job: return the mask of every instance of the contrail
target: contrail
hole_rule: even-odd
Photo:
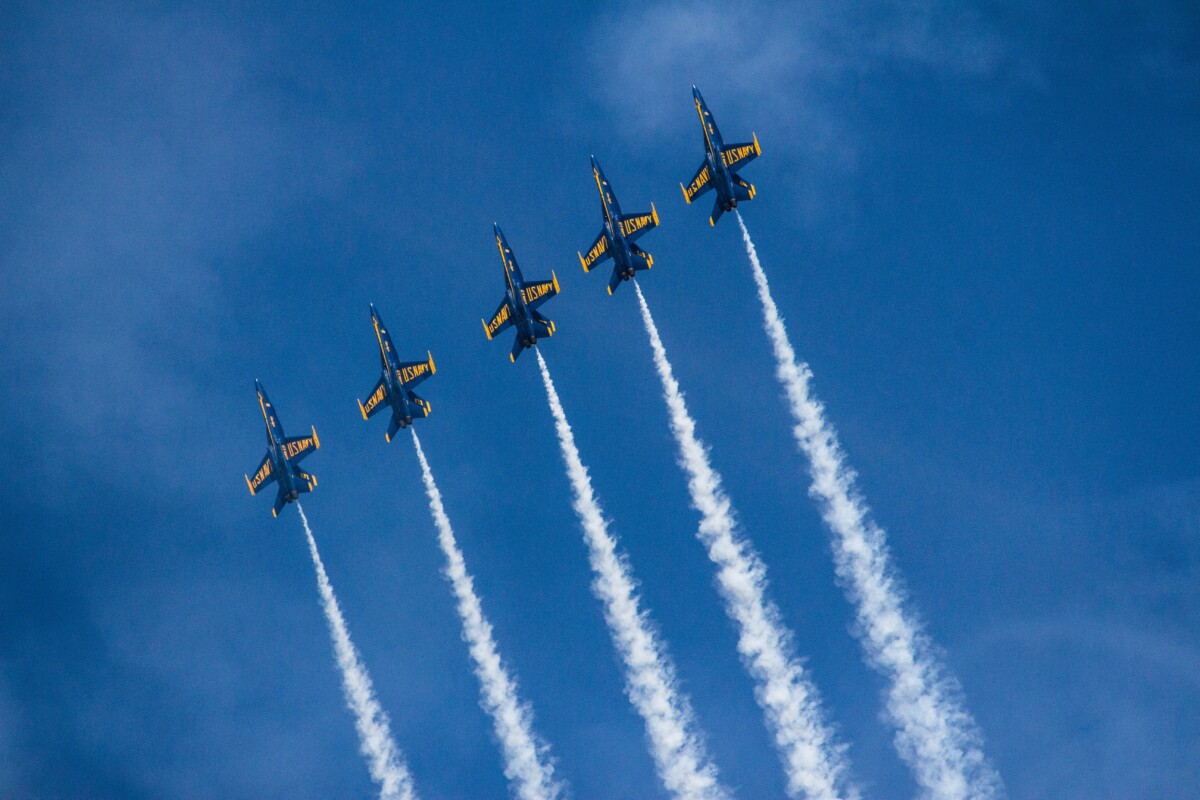
[[[520,800],[549,800],[562,796],[562,787],[553,777],[554,768],[547,748],[533,732],[532,714],[528,706],[519,702],[516,684],[501,662],[489,623],[485,617],[444,507],[441,495],[415,429],[410,428],[422,474],[431,512],[438,530],[438,540],[448,562],[444,572],[452,585],[470,654],[475,663],[475,673],[481,684],[481,706],[492,717],[496,734],[502,746],[505,764],[505,774]]]
[[[962,705],[960,686],[935,656],[933,645],[905,604],[903,590],[891,564],[884,531],[868,518],[868,509],[854,486],[854,473],[847,465],[834,431],[824,418],[824,407],[809,394],[811,373],[809,365],[798,362],[746,226],[738,212],[737,217],[763,309],[765,329],[773,345],[778,377],[786,392],[796,425],[793,430],[798,446],[810,460],[811,494],[818,502],[824,519],[833,534],[832,543],[836,572],[856,609],[858,634],[869,662],[888,679],[887,714],[897,729],[895,742],[901,758],[908,764],[926,797],[944,800],[1003,796],[1002,782],[982,752],[982,737],[974,720]]]
[[[380,787],[380,800],[417,800],[411,777],[400,752],[392,738],[388,719],[375,697],[371,680],[350,637],[333,590],[322,562],[306,516],[298,501],[297,506],[303,524],[315,570],[323,607],[328,623],[338,665],[342,675],[343,689],[346,704],[354,715],[362,754],[367,757],[370,775]]]
[[[773,734],[787,774],[789,796],[825,800],[859,795],[846,781],[845,748],[834,743],[831,731],[824,725],[817,691],[793,653],[792,635],[785,626],[775,605],[766,599],[766,568],[750,543],[736,532],[732,506],[722,487],[721,476],[712,468],[706,446],[701,442],[639,283],[633,282],[669,413],[671,427],[679,448],[679,462],[687,471],[692,504],[703,515],[697,534],[717,568],[718,585],[729,615],[739,629],[738,650],[756,683],[755,695]]]
[[[689,701],[678,689],[674,668],[644,612],[640,610],[629,565],[616,548],[593,491],[587,469],[582,463],[571,429],[543,357],[535,347],[541,374],[555,423],[563,457],[574,492],[573,505],[583,527],[594,577],[592,588],[602,605],[614,644],[625,665],[626,692],[644,722],[659,777],[672,796],[684,800],[716,800],[729,796],[718,781],[716,766],[711,763],[694,729],[694,720]]]

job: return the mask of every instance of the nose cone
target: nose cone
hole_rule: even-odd
[[[599,167],[598,163],[594,154],[590,156],[591,165],[594,169],[598,169]]]
[[[494,222],[494,235],[499,237],[503,236],[501,229],[499,227],[497,222]]]
[[[264,388],[259,379],[255,378],[255,384],[256,392],[262,395]]]

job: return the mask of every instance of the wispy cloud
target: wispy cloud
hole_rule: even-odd
[[[157,9],[118,15],[82,3],[63,13],[16,21],[5,59],[16,74],[28,76],[19,89],[19,109],[0,130],[0,213],[7,219],[0,260],[7,290],[0,294],[0,370],[19,387],[38,387],[36,400],[20,389],[5,396],[16,431],[53,428],[70,430],[70,449],[94,453],[80,468],[109,472],[109,479],[136,482],[178,456],[162,434],[178,418],[188,416],[196,427],[211,410],[193,402],[204,371],[222,346],[222,320],[229,307],[228,269],[220,264],[283,210],[337,178],[323,150],[341,135],[325,129],[325,144],[311,135],[320,122],[283,102],[262,61],[270,56],[269,36],[236,29],[218,15]],[[136,440],[139,450],[118,472],[95,463]],[[47,458],[36,468],[52,471],[61,459]],[[87,403],[78,403],[78,386],[88,386]],[[58,439],[40,444],[43,452],[63,445]]]
[[[594,41],[602,31],[621,31],[619,36],[604,36],[605,47],[595,49],[594,74],[613,76],[595,85],[603,100],[622,111],[619,132],[635,138],[671,136],[673,142],[696,132],[678,124],[687,112],[687,88],[694,83],[709,89],[710,99],[732,116],[769,122],[776,137],[806,141],[806,155],[792,153],[795,158],[824,161],[843,169],[853,167],[859,142],[848,120],[849,108],[861,101],[863,81],[874,75],[905,70],[929,70],[969,82],[1031,80],[1037,69],[983,12],[967,5],[929,0],[914,3],[874,0],[866,3],[825,2],[724,4],[711,2],[632,6],[600,17],[590,35]]]

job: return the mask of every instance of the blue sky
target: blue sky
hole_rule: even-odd
[[[499,643],[576,798],[659,797],[656,780],[596,603],[535,364],[484,338],[477,319],[494,309],[503,285],[489,225],[499,220],[528,278],[558,274],[563,294],[545,307],[559,331],[544,349],[595,485],[679,669],[724,780],[741,798],[781,797],[784,783],[701,548],[633,296],[576,266],[601,223],[587,158],[595,153],[628,211],[656,203],[663,225],[643,240],[656,262],[643,283],[680,381],[744,526],[768,563],[771,586],[869,798],[911,798],[916,790],[879,718],[882,679],[863,664],[778,388],[745,257],[731,219],[714,229],[678,193],[702,157],[689,86],[699,84],[730,141],[757,132],[765,154],[745,171],[759,192],[744,211],[775,293],[921,616],[962,688],[1013,798],[1200,797],[1200,425],[1197,309],[1200,285],[1200,15],[1186,3],[870,3],[466,7],[264,5],[254,8],[14,5],[0,31],[0,377],[0,795],[17,798],[369,797],[373,792],[340,691],[299,522],[291,509],[277,522],[241,481],[263,450],[252,380],[262,379],[291,431],[317,426],[323,447],[308,463],[321,484],[306,506],[344,612],[425,798],[505,797],[506,785],[463,644],[411,447],[362,422],[355,403],[378,377],[367,303],[376,302],[402,351],[433,351],[439,373],[421,391],[434,405],[421,435]]]

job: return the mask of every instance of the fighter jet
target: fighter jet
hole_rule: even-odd
[[[379,347],[382,375],[365,402],[358,402],[364,421],[388,406],[391,410],[391,421],[384,437],[390,442],[398,430],[413,423],[414,418],[427,417],[431,409],[430,404],[414,393],[413,389],[436,371],[432,357],[427,350],[428,361],[399,362],[391,337],[373,304],[370,304],[370,311]]]
[[[611,187],[594,156],[591,161],[593,175],[599,190],[604,220],[604,226],[586,255],[578,254],[584,271],[588,272],[605,258],[612,258],[614,264],[608,287],[610,297],[622,281],[633,278],[636,271],[651,269],[653,262],[652,256],[639,248],[634,241],[659,224],[658,215],[653,205],[650,213],[622,214],[619,204]]]
[[[321,446],[314,427],[309,436],[285,438],[283,429],[262,384],[256,379],[256,389],[266,428],[267,440],[267,452],[252,478],[245,476],[251,494],[255,495],[265,486],[273,482],[278,482],[278,489],[272,513],[276,517],[286,504],[295,501],[300,493],[311,492],[317,485],[317,479],[299,468],[298,463]]]
[[[493,339],[495,335],[511,326],[516,326],[516,336],[509,360],[514,362],[524,349],[535,345],[538,339],[550,336],[556,331],[554,323],[540,314],[536,309],[559,292],[559,285],[553,271],[551,281],[525,282],[512,252],[500,228],[495,224],[494,232],[497,245],[503,262],[506,290],[500,305],[489,321],[481,321],[488,339]]]
[[[753,185],[746,182],[734,170],[748,163],[762,153],[755,134],[752,142],[725,146],[711,113],[708,109],[698,89],[693,85],[694,103],[702,125],[704,135],[705,159],[688,186],[680,185],[687,203],[715,187],[717,195],[712,214],[709,219],[710,225],[714,225],[724,212],[734,210],[739,202],[753,199],[756,193]]]

